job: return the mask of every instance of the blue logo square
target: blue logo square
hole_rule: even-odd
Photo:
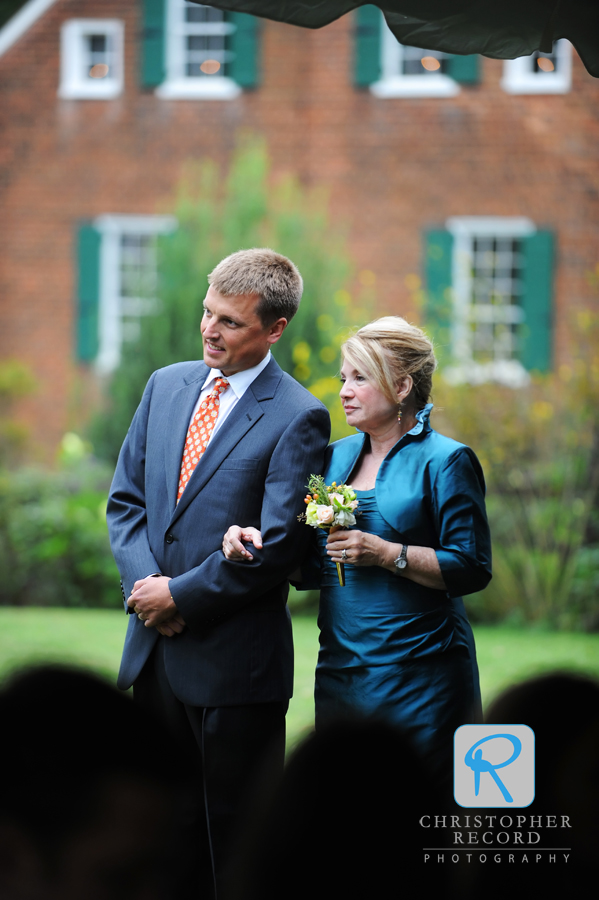
[[[464,725],[457,729],[454,736],[454,797],[457,804],[467,808],[483,808],[487,807],[506,808],[527,807],[533,802],[535,794],[535,736],[531,728],[525,725],[495,725]]]

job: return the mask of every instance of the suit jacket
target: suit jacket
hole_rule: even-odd
[[[297,522],[309,473],[322,471],[324,452],[331,432],[327,409],[271,360],[245,393],[209,443],[177,506],[176,499],[182,453],[191,414],[209,370],[203,362],[183,362],[155,372],[149,381],[121,451],[109,497],[107,516],[113,551],[127,597],[135,581],[157,572],[172,577],[169,590],[188,627],[181,635],[163,639],[166,671],[173,691],[182,702],[198,706],[223,706],[282,701],[292,696],[293,650],[290,619],[287,607],[288,577],[305,552],[309,529]],[[160,635],[131,615],[117,684],[124,690],[133,684]],[[260,528],[265,546],[250,563],[226,560],[221,550],[222,536],[232,523]]]

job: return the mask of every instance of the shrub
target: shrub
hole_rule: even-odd
[[[599,558],[599,534],[596,510],[599,485],[599,425],[596,413],[599,401],[598,323],[588,314],[578,316],[572,365],[562,365],[557,372],[533,378],[528,386],[516,390],[496,384],[449,386],[439,376],[434,391],[438,429],[470,445],[480,458],[488,482],[488,509],[493,539],[494,579],[483,593],[472,598],[469,605],[475,617],[489,620],[507,618],[516,621],[545,622],[558,627],[599,627],[598,578],[594,565]]]
[[[109,470],[87,457],[72,459],[72,453],[58,473],[23,468],[14,472],[0,471],[0,605],[78,606],[118,608],[121,602],[118,573],[110,549],[105,518],[106,500],[110,477]],[[75,436],[70,436],[71,450],[74,442]]]

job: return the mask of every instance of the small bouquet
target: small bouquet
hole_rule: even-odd
[[[328,529],[332,532],[355,524],[356,520],[355,513],[358,503],[355,493],[351,487],[344,484],[338,485],[333,481],[331,486],[327,486],[322,476],[318,475],[310,475],[307,487],[308,491],[304,501],[307,505],[306,512],[299,517],[303,521],[313,527]],[[337,571],[340,585],[345,586],[345,575],[343,562],[336,562]]]

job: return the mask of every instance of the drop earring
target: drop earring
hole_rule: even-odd
[[[398,423],[401,423],[402,419],[402,409],[400,404],[400,406],[397,415],[397,419]]]

